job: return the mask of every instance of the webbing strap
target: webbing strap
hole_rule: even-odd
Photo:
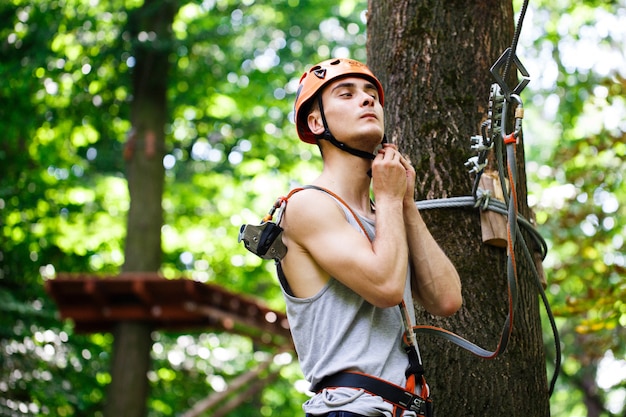
[[[334,388],[345,387],[361,389],[372,395],[379,396],[396,407],[401,409],[415,412],[418,416],[427,417],[433,417],[433,410],[432,401],[428,396],[418,395],[406,390],[399,386],[379,378],[366,374],[355,372],[342,372],[326,377],[312,388],[315,392],[319,392],[325,388]]]
[[[371,241],[367,232],[363,224],[357,215],[345,201],[335,193],[325,188],[313,185],[305,185],[305,186],[296,188],[290,191],[287,196],[279,198],[282,207],[283,207],[291,196],[296,193],[306,189],[313,189],[324,192],[333,197],[345,207],[351,214],[367,238]],[[282,216],[282,210],[277,220],[277,224],[280,224],[280,219]]]

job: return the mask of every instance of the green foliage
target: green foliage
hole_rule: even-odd
[[[0,108],[0,126],[5,138],[0,145],[0,350],[0,415],[100,415],[108,382],[110,335],[75,335],[70,324],[61,322],[43,284],[58,271],[116,273],[122,264],[128,194],[124,177],[123,146],[131,126],[130,105],[132,98],[130,75],[136,63],[131,51],[134,43],[152,41],[150,33],[129,33],[128,20],[141,1],[88,2],[84,1],[11,0],[0,5],[2,54],[0,94],[6,105]],[[293,183],[309,181],[313,167],[320,167],[316,149],[299,143],[289,118],[298,77],[308,63],[339,54],[364,58],[363,2],[299,1],[264,3],[223,1],[181,2],[173,28],[176,45],[168,89],[170,116],[166,129],[168,147],[166,188],[163,205],[165,211],[163,275],[170,277],[186,275],[198,280],[216,282],[235,291],[257,295],[273,307],[282,309],[282,298],[270,264],[260,262],[236,243],[240,224],[259,221],[277,197],[287,191]],[[259,348],[227,334],[173,335],[155,333],[150,415],[174,415],[189,407],[253,365]],[[270,384],[247,409],[251,415],[259,409],[290,415],[298,413],[304,397],[293,385],[302,377],[296,363],[280,368],[284,378]],[[185,347],[183,363],[176,360],[182,341],[201,350],[208,340],[212,342],[209,360]],[[218,351],[229,351],[228,360],[213,361]]]
[[[142,2],[116,0],[102,3],[79,0],[11,0],[0,3],[0,96],[4,101],[0,114],[0,244],[0,415],[99,416],[105,398],[112,338],[109,334],[79,335],[56,315],[56,307],[44,291],[44,281],[57,271],[116,273],[122,263],[128,195],[124,174],[123,147],[130,127],[131,75],[135,62],[131,52],[134,42],[150,40],[150,34],[130,34],[127,19]],[[296,0],[266,2],[217,0],[180,2],[173,29],[175,40],[168,96],[165,210],[163,275],[170,277],[185,275],[200,281],[218,283],[232,290],[261,297],[273,308],[283,308],[272,265],[246,252],[235,240],[241,223],[257,223],[277,198],[295,184],[308,182],[321,165],[315,148],[298,142],[292,123],[292,103],[299,76],[309,63],[341,54],[365,60],[364,1]],[[530,199],[551,251],[546,263],[551,301],[559,320],[565,351],[564,376],[552,401],[554,416],[585,415],[583,377],[594,379],[608,349],[619,359],[625,356],[626,288],[624,277],[625,160],[624,91],[626,87],[623,58],[625,5],[623,1],[534,2],[522,33],[521,57],[534,79],[524,95],[528,115],[525,122]],[[183,335],[155,332],[149,406],[151,416],[177,415],[253,366],[265,352],[242,337],[210,333]],[[232,415],[299,415],[306,387],[294,358],[288,365],[272,364],[281,376]],[[623,382],[597,389],[601,404],[625,389]],[[601,52],[600,59],[577,59],[579,50]],[[612,406],[613,415],[624,411]]]
[[[614,399],[624,394],[623,381],[614,385],[603,384],[607,373],[598,373],[599,366],[607,361],[606,357],[625,358],[626,347],[622,342],[626,334],[626,292],[624,244],[626,215],[624,177],[626,170],[625,78],[623,48],[626,37],[624,30],[626,5],[623,1],[605,2],[586,1],[581,3],[547,2],[532,5],[533,11],[524,29],[530,32],[522,52],[536,65],[533,72],[539,77],[530,86],[533,104],[527,123],[529,193],[540,227],[550,246],[550,253],[545,263],[548,279],[548,290],[555,313],[558,317],[564,351],[563,376],[553,402],[553,416],[585,416],[587,411],[579,402],[597,402],[605,416],[623,414],[624,402]]]

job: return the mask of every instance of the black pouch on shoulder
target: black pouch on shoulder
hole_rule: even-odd
[[[246,249],[264,259],[280,261],[285,256],[287,249],[283,242],[281,237],[283,229],[273,222],[265,222],[258,225],[252,225],[248,224],[242,225],[240,229],[238,241],[243,242]]]

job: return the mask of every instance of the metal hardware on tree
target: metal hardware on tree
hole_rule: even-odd
[[[520,94],[530,81],[529,74],[515,53],[511,48],[507,48],[491,68],[490,71],[493,76],[507,98],[511,94]],[[506,65],[507,61],[515,64],[522,77],[521,81],[512,89],[507,85],[505,78],[508,75],[505,73],[501,73],[501,69]]]
[[[476,207],[485,206],[490,210],[499,202],[480,201],[486,197],[478,188],[479,181],[486,165],[488,153],[495,147],[498,170],[505,200],[501,213],[507,214],[507,272],[509,307],[508,312],[497,347],[494,351],[484,349],[450,331],[432,326],[414,326],[416,332],[431,334],[442,337],[479,356],[488,359],[497,357],[505,350],[511,333],[518,299],[517,288],[517,265],[515,257],[516,242],[519,238],[526,259],[533,265],[532,256],[518,226],[523,226],[532,231],[531,235],[538,241],[543,260],[547,250],[545,242],[529,222],[520,222],[520,217],[517,211],[517,197],[516,147],[522,135],[523,103],[519,95],[530,81],[529,75],[516,54],[516,48],[523,20],[529,1],[525,0],[516,29],[511,47],[506,49],[490,70],[496,81],[491,87],[490,92],[488,120],[481,125],[481,134],[470,137],[470,147],[479,154],[470,158],[465,164],[476,176],[472,194],[474,199],[466,202]],[[556,355],[555,371],[550,384],[550,394],[552,394],[559,371],[561,358],[560,345],[557,328],[536,267],[533,274],[554,334]],[[513,89],[505,82],[512,64],[521,73],[522,79]],[[451,199],[429,200],[427,205],[417,201],[418,208],[449,207],[459,202],[447,202]],[[515,124],[512,132],[507,133],[508,104],[515,104]],[[504,156],[503,146],[506,146],[506,163]],[[509,189],[505,180],[508,173]]]

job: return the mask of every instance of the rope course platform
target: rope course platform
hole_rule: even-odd
[[[46,290],[57,304],[62,319],[72,319],[77,333],[111,332],[116,324],[123,321],[136,321],[149,323],[159,330],[180,332],[213,330],[234,333],[249,337],[255,341],[266,346],[293,348],[286,314],[269,308],[258,301],[229,291],[218,285],[203,283],[184,278],[167,279],[155,273],[145,272],[105,276],[88,274],[77,274],[59,273],[56,278],[45,281]]]

